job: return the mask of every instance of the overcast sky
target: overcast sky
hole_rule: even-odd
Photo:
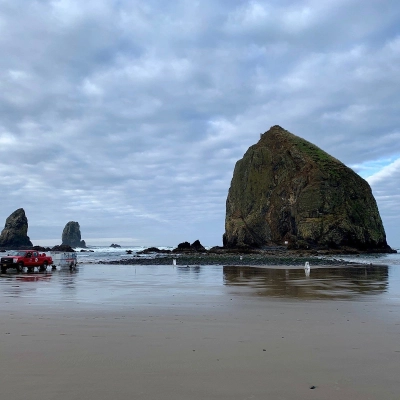
[[[21,207],[25,209],[29,223],[28,234],[35,245],[61,244],[61,233],[66,223],[71,220],[80,222],[82,237],[90,245],[112,244],[153,246],[172,245],[198,239],[205,245],[222,245],[226,199],[235,163],[271,126],[278,125],[314,143],[352,168],[370,182],[385,226],[389,246],[400,246],[400,2],[396,0],[289,0],[257,1],[231,0],[31,0],[21,1],[0,0],[0,231],[10,213]]]

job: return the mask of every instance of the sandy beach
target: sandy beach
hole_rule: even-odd
[[[398,301],[378,294],[350,297],[343,300],[332,292],[331,298],[325,299],[309,296],[268,296],[258,277],[251,285],[239,284],[225,273],[221,279],[219,269],[181,272],[168,279],[171,269],[165,271],[163,281],[159,283],[159,270],[139,269],[119,270],[126,278],[108,276],[104,266],[93,275],[93,266],[85,266],[73,278],[68,274],[19,279],[11,275],[0,280],[2,300],[0,308],[0,387],[3,398],[14,400],[29,398],[33,400],[68,399],[244,399],[398,399],[400,394],[400,310]],[[307,281],[294,277],[299,287],[307,287]],[[97,276],[97,283],[90,287],[91,275]],[[271,273],[264,279],[271,280]]]

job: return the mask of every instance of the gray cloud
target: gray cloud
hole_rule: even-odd
[[[94,244],[102,238],[127,238],[127,243],[148,245],[176,245],[179,241],[199,239],[207,245],[220,244],[224,229],[225,201],[235,163],[262,133],[276,123],[314,143],[366,176],[369,166],[381,160],[392,160],[388,164],[400,158],[399,101],[400,73],[400,5],[394,1],[270,1],[211,1],[191,2],[184,0],[174,2],[104,1],[49,0],[26,3],[0,2],[0,163],[2,203],[0,221],[17,208],[25,207],[30,225],[29,234],[32,240],[60,238],[62,229],[69,220],[80,221],[83,237]],[[396,168],[389,168],[370,180],[380,208],[390,243],[397,243],[395,201],[400,184]]]

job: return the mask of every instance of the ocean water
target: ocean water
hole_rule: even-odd
[[[119,248],[114,248],[106,246],[89,246],[85,249],[79,248],[74,249],[78,252],[78,262],[83,263],[95,263],[98,261],[106,262],[107,261],[115,261],[135,257],[152,258],[156,257],[156,254],[138,255],[137,253],[145,249],[145,247],[139,246],[123,246]],[[175,247],[158,247],[159,249],[166,250],[171,250]],[[132,252],[132,254],[127,254],[128,250]]]

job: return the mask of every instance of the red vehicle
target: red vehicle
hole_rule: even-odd
[[[6,273],[7,269],[14,268],[19,272],[21,272],[25,266],[27,268],[28,272],[32,272],[36,266],[40,271],[45,271],[48,265],[53,265],[52,257],[48,256],[44,253],[41,253],[35,250],[20,250],[15,252],[15,254],[6,256],[1,258],[0,265],[2,273]]]

